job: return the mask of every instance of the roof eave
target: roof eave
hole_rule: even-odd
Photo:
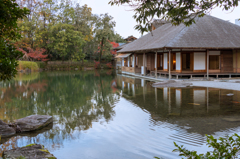
[[[133,52],[137,52],[152,51],[164,50],[179,49],[207,49],[222,50],[226,50],[226,49],[230,50],[228,49],[232,50],[236,50],[240,49],[240,47],[165,47],[161,48],[158,48],[154,49],[156,48],[149,49],[139,50],[135,50],[121,51],[122,50],[116,52],[119,53],[124,53]]]

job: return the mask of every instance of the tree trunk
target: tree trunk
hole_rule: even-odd
[[[99,64],[101,68],[101,58],[103,51],[104,42],[104,38],[103,36],[101,43],[101,45],[99,57],[99,61],[100,63]]]

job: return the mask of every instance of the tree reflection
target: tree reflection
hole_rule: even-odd
[[[52,115],[54,118],[54,125],[52,129],[42,134],[44,136],[44,140],[48,139],[50,143],[56,145],[61,145],[61,141],[65,139],[67,140],[75,137],[81,131],[87,130],[92,127],[93,122],[97,122],[101,120],[108,122],[115,116],[114,105],[120,98],[118,93],[112,87],[111,82],[114,78],[114,75],[109,75],[109,72],[96,72],[100,75],[96,77],[94,71],[87,71],[85,72],[59,72],[41,73],[38,79],[21,81],[20,79],[11,81],[0,85],[0,95],[1,99],[0,104],[0,117],[5,121],[9,122],[19,118],[34,114]]]

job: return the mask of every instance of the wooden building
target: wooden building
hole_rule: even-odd
[[[130,43],[122,49],[118,51],[119,55],[116,57],[122,59],[122,72],[127,74],[138,75],[144,75],[144,76],[152,74],[157,77],[160,74],[164,74],[171,78],[174,74],[178,79],[178,76],[195,76],[200,75],[208,77],[211,75],[219,76],[220,75],[240,75],[240,26],[208,15],[195,19],[196,23],[188,27],[183,24],[174,27],[170,22],[160,20],[158,25],[153,25],[153,31],[150,33]]]
[[[130,36],[129,36],[125,39],[124,40],[129,43],[129,42],[133,42],[133,41],[138,39],[132,35]]]

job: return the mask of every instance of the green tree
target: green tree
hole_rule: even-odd
[[[74,9],[75,13],[74,15],[73,24],[75,28],[76,31],[78,31],[82,32],[83,38],[84,36],[85,43],[83,46],[82,51],[83,49],[83,54],[91,56],[92,55],[94,51],[93,34],[93,27],[95,23],[97,18],[92,13],[92,9],[86,5],[82,6],[81,7],[78,3]]]
[[[115,26],[115,22],[113,21],[113,17],[107,14],[101,14],[97,21],[97,22],[95,25],[94,34],[95,32],[95,41],[97,45],[98,43],[97,50],[98,54],[99,52],[99,61],[101,66],[101,61],[103,53],[106,57],[106,55],[111,55],[110,52],[112,48],[112,46],[110,42],[112,39],[114,35],[114,31],[113,29]]]
[[[139,24],[136,27],[136,29],[142,32],[146,32],[151,30],[151,23],[153,19],[157,17],[158,18],[162,19],[169,20],[175,25],[179,25],[179,24],[183,23],[188,26],[195,22],[194,19],[196,16],[201,17],[212,10],[213,8],[217,7],[221,7],[223,11],[227,11],[233,9],[238,6],[238,4],[239,0],[200,0],[202,1],[196,0],[186,0],[188,1],[180,0],[175,0],[171,1],[167,0],[111,0],[108,4],[115,5],[120,5],[127,4],[132,7],[134,8],[135,13],[134,17]]]
[[[115,35],[114,33],[113,41],[117,43],[125,43],[126,42],[122,36],[120,34],[116,33]]]
[[[51,34],[49,48],[50,46],[51,51],[56,53],[62,60],[69,59],[74,59],[78,60],[83,59],[85,55],[82,52],[82,45],[84,44],[84,40],[81,32],[79,31],[75,31],[73,26],[69,24],[65,24],[59,23],[51,27],[50,32]]]
[[[8,80],[15,76],[16,72],[17,74],[16,68],[18,64],[17,63],[16,59],[22,56],[22,52],[16,51],[16,49],[13,45],[9,40],[15,40],[19,38],[20,36],[18,32],[17,21],[17,19],[22,18],[28,14],[28,10],[25,8],[21,9],[14,0],[1,0],[0,3],[0,81],[3,80]]]

